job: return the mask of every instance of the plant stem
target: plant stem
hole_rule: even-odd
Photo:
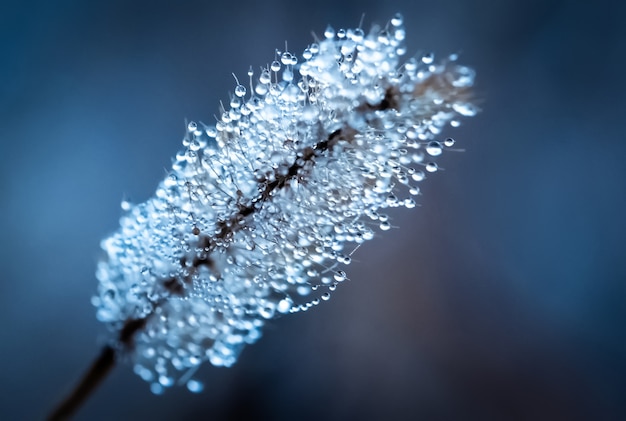
[[[51,414],[48,418],[49,421],[55,421],[68,420],[72,415],[90,395],[104,379],[109,373],[114,366],[116,361],[116,350],[110,346],[105,346],[84,376],[71,393]]]

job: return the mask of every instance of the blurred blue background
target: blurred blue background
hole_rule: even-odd
[[[503,0],[377,1],[144,1],[4,1],[0,3],[0,312],[0,418],[7,420],[40,420],[73,385],[106,340],[105,328],[96,321],[90,298],[97,288],[94,273],[101,239],[117,228],[121,199],[139,202],[150,197],[180,147],[186,119],[210,122],[234,85],[232,71],[242,78],[250,65],[257,67],[272,61],[275,47],[299,52],[330,23],[336,28],[357,26],[364,12],[364,27],[385,22],[398,10],[405,15],[409,52],[461,53],[461,62],[478,70],[477,94],[484,112],[448,133],[466,153],[447,153],[439,162],[446,169],[423,183],[419,209],[393,212],[394,229],[360,248],[348,270],[351,281],[342,285],[328,302],[304,314],[290,315],[269,324],[260,342],[245,349],[237,365],[225,370],[204,365],[199,375],[207,384],[204,392],[196,396],[179,387],[155,397],[128,365],[118,367],[77,415],[77,420],[267,420],[419,419],[426,420],[625,420],[626,416],[626,226],[624,219],[626,168],[626,42],[625,7],[614,1]]]

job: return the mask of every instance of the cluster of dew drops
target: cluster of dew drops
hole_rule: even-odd
[[[188,124],[188,130],[191,135],[182,141],[188,153],[205,147],[208,143],[203,139],[205,134],[210,138],[215,139],[219,132],[225,130],[225,126],[237,120],[236,114],[247,115],[252,111],[246,105],[246,96],[249,90],[233,75],[237,83],[229,100],[230,110],[222,110],[222,115],[214,126],[204,126],[204,131],[193,121]],[[251,66],[248,72],[250,90],[261,98],[278,87],[277,81],[279,77],[287,84],[294,82],[294,70],[298,62],[298,56],[288,51],[276,50],[274,60],[266,67],[261,69],[257,84],[253,83],[255,73]],[[332,269],[332,277],[322,277],[323,283],[310,286],[310,290],[316,291],[322,286],[326,286],[328,290],[317,297],[301,304],[294,304],[288,297],[277,303],[277,310],[281,313],[294,313],[307,310],[323,301],[329,300],[332,292],[336,290],[338,284],[349,278],[344,270]],[[409,177],[415,182],[422,182],[426,177],[426,173],[434,173],[441,169],[435,161],[426,161],[422,153],[416,153],[411,158],[413,162],[422,166],[424,171],[407,168],[406,180],[402,180],[403,175],[400,175],[400,181],[408,186],[408,192],[413,196],[420,195],[420,190],[417,186],[409,184]],[[413,147],[422,147],[428,156],[435,158],[442,154],[445,148],[451,149],[455,143],[454,139],[448,138],[442,141],[436,140],[413,142]],[[324,31],[324,37],[329,40],[335,39],[342,40],[349,39],[359,42],[366,36],[361,28],[348,30],[340,29],[336,31],[330,24]],[[302,52],[302,59],[309,60],[319,52],[319,44],[313,42]],[[378,222],[378,227],[384,232],[392,227],[387,215],[376,213],[375,218]],[[395,197],[391,197],[388,204],[393,207],[400,206],[412,208],[417,205],[411,198],[398,202]],[[398,13],[389,22],[401,32],[404,18]],[[352,253],[336,256],[337,264],[350,265]],[[431,65],[434,61],[434,54],[426,53],[420,59],[422,65]],[[475,111],[471,109],[464,110],[454,103],[455,110],[461,115],[471,116]],[[452,120],[448,123],[453,127],[461,126],[459,120]],[[411,61],[404,64],[407,68],[418,66]],[[451,55],[449,60],[456,61],[456,55]],[[374,238],[372,234],[363,240]],[[303,287],[302,296],[306,294]],[[399,55],[404,54],[400,50]]]
[[[225,130],[227,126],[234,123],[242,116],[248,115],[254,111],[247,105],[246,98],[248,91],[235,77],[237,84],[230,98],[230,110],[222,110],[222,115],[214,126],[204,126],[204,131],[194,122],[188,123],[188,131],[190,135],[183,140],[186,150],[182,151],[183,155],[193,153],[206,147],[209,142],[214,142],[218,137],[218,133]],[[298,286],[298,295],[305,296],[311,291],[318,291],[321,286],[327,290],[305,303],[295,304],[288,296],[276,303],[276,310],[280,313],[295,313],[307,310],[323,301],[329,300],[333,291],[347,278],[346,272],[336,267],[340,264],[347,265],[351,263],[351,256],[363,241],[373,238],[373,231],[369,230],[363,233],[353,250],[347,254],[338,254],[334,258],[337,262],[328,269],[329,275],[320,277],[319,284]],[[279,89],[278,78],[281,71],[281,80],[290,85],[294,79],[294,68],[298,62],[297,56],[287,51],[277,51],[275,60],[260,72],[257,83],[253,83],[254,73],[251,67],[247,74],[250,79],[250,91],[257,95],[262,98],[274,89]],[[412,196],[419,195],[420,189],[410,182],[420,182],[426,177],[426,173],[432,173],[440,170],[436,163],[425,159],[424,155],[419,150],[411,156],[410,161],[422,167],[424,171],[411,168],[404,168],[402,174],[396,174],[396,178],[407,187],[408,193]],[[455,143],[451,137],[441,141],[434,140],[429,136],[412,138],[407,146],[424,150],[429,157],[435,158],[442,154],[444,149],[453,147]],[[335,31],[332,27],[328,26],[324,33],[326,39],[351,39],[357,42],[362,41],[365,35],[361,29]],[[387,202],[388,207],[402,206],[411,209],[417,205],[411,197],[401,201],[391,194]],[[379,228],[384,231],[390,230],[391,226],[388,216],[372,212],[371,219],[377,221]],[[164,387],[171,386],[169,377],[159,377],[157,382],[152,384],[151,388],[154,393],[161,393]],[[319,44],[313,43],[306,48],[302,55],[304,61],[313,58],[320,50]],[[454,111],[463,116],[473,115],[474,110],[463,104],[453,104]],[[192,379],[186,379],[186,385],[189,390],[197,393],[203,390],[202,383]],[[402,31],[402,17],[398,14],[390,22],[398,31]],[[431,65],[434,60],[433,54],[425,54],[420,59],[423,65]],[[413,61],[408,61],[404,65],[407,70],[414,70],[418,65]],[[459,127],[460,121],[453,119],[448,122],[453,127]],[[346,238],[350,238],[350,233],[335,232]],[[177,157],[178,161],[185,161],[185,156]],[[308,99],[314,101],[313,92]],[[299,86],[303,91],[309,88]],[[451,60],[457,59],[451,56]]]

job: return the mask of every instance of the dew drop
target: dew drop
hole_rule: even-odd
[[[385,222],[381,222],[379,226],[381,230],[386,231],[390,229],[391,227],[390,223],[387,221],[383,221]]]
[[[286,82],[292,82],[294,77],[293,75],[293,71],[289,68],[285,68],[284,72],[283,70],[282,79]]]
[[[280,313],[284,314],[289,312],[291,308],[293,303],[291,299],[292,298],[286,297],[284,298],[278,302],[277,307],[277,311]]]
[[[455,103],[451,106],[456,112],[463,116],[467,116],[468,117],[476,115],[477,111],[477,109],[473,104],[467,103]]]
[[[438,156],[442,154],[443,150],[441,144],[437,141],[430,141],[426,147],[426,151],[429,155],[434,156]]]
[[[330,39],[334,38],[335,34],[335,30],[329,25],[328,25],[324,32],[324,34],[325,38]]]
[[[275,308],[273,305],[266,305],[266,306],[259,309],[259,313],[263,318],[268,319],[272,318],[274,316],[274,312]]]
[[[217,136],[217,131],[215,127],[216,126],[209,126],[205,128],[205,132],[209,137],[214,138]]]
[[[104,292],[103,297],[103,299],[110,302],[111,301],[115,298],[116,294],[115,290],[113,289],[108,289]]]
[[[193,132],[195,132],[197,129],[197,125],[196,123],[192,121],[193,122],[189,122],[187,128],[190,133]]]
[[[277,72],[280,70],[281,66],[279,62],[275,60],[271,63],[270,68],[273,72]]]
[[[455,144],[455,140],[452,138],[447,138],[446,140],[445,138],[444,145],[447,147],[451,147]]]
[[[255,87],[255,93],[262,96],[266,94],[268,90],[267,86],[264,84],[257,84]]]
[[[346,272],[342,270],[338,270],[334,275],[334,279],[339,282],[341,282],[345,280],[347,275],[346,276]]]
[[[401,26],[403,23],[403,16],[401,13],[397,13],[392,17],[391,22],[391,24],[396,27]]]
[[[232,97],[230,101],[230,104],[231,108],[238,108],[241,106],[241,102],[239,98],[237,97]],[[245,93],[244,94],[245,96]]]
[[[430,162],[426,164],[426,171],[431,172],[435,172],[438,170],[438,166],[437,164],[433,162]]]
[[[196,380],[189,380],[186,384],[187,387],[190,392],[195,393],[199,393],[203,391],[204,389],[204,384]]]
[[[156,395],[160,395],[163,394],[164,389],[162,385],[158,383],[153,383],[150,385],[150,389],[152,393]]]
[[[244,97],[246,94],[246,88],[242,85],[237,85],[235,88],[235,95],[238,97]]]
[[[465,87],[472,86],[474,81],[475,75],[474,70],[464,66],[457,66],[457,78],[452,82],[453,86],[458,87]]]
[[[291,65],[292,63],[293,55],[289,52],[285,51],[287,52],[283,52],[280,59],[283,65]]]
[[[322,294],[321,297],[322,300],[327,301],[330,299],[330,293],[326,292]]]
[[[164,375],[160,375],[158,381],[161,386],[168,387],[172,386],[174,382],[173,378]]]
[[[424,55],[421,59],[424,64],[432,64],[434,60],[434,55],[432,52]]]
[[[143,351],[143,355],[144,357],[149,359],[154,357],[156,354],[156,352],[154,348],[152,347],[148,347]]]
[[[418,181],[418,182],[424,180],[425,176],[424,172],[420,171],[416,171],[412,176],[413,180]]]
[[[266,68],[265,71],[264,69],[259,77],[259,82],[262,84],[269,84],[271,81],[271,77],[269,72]]]

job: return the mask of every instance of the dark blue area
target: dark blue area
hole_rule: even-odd
[[[424,182],[418,209],[393,212],[394,229],[381,235],[354,254],[349,277],[328,302],[305,314],[287,316],[268,325],[260,342],[246,349],[233,369],[202,368],[205,392],[194,396],[181,387],[155,397],[127,364],[119,367],[81,411],[76,419],[169,420],[233,419],[626,420],[626,163],[626,76],[626,8],[612,1],[356,1],[164,2],[88,2],[64,1],[4,2],[0,7],[0,319],[4,337],[1,343],[0,419],[41,419],[82,373],[107,337],[89,301],[97,286],[94,274],[101,239],[117,228],[122,198],[136,202],[149,198],[179,149],[187,119],[211,123],[235,82],[230,72],[243,79],[250,64],[257,68],[273,60],[275,47],[299,52],[328,25],[355,28],[365,12],[364,29],[373,21],[385,23],[397,10],[405,14],[408,52],[461,53],[461,61],[477,69],[477,93],[483,113],[449,133],[466,152],[446,154],[440,161],[445,170]]]

